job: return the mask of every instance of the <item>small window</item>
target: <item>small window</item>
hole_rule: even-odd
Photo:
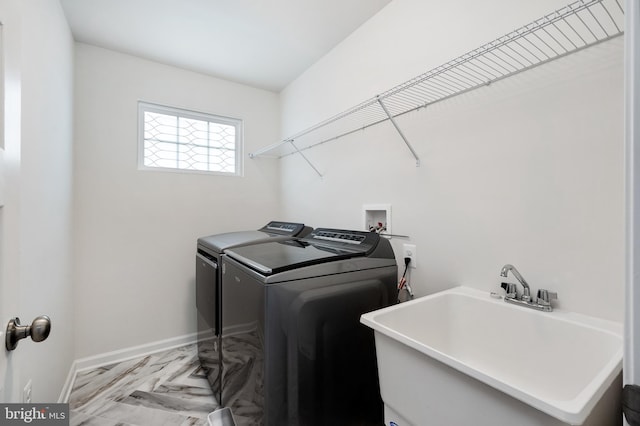
[[[240,176],[242,168],[242,120],[139,102],[139,169],[174,170],[200,172]]]

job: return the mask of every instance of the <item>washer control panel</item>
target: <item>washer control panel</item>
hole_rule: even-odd
[[[312,233],[313,238],[316,239],[354,244],[360,244],[366,239],[366,235],[352,231],[330,230],[320,229]]]
[[[304,240],[312,244],[345,248],[351,248],[360,251],[368,251],[376,246],[380,238],[378,234],[370,232],[360,231],[323,228],[317,228],[308,235]]]

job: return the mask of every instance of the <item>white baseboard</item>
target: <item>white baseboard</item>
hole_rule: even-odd
[[[58,400],[59,403],[67,403],[77,374],[80,372],[128,360],[187,345],[196,343],[197,339],[197,333],[190,334],[149,343],[106,353],[78,359],[73,362]]]

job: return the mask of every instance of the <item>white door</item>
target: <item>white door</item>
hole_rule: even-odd
[[[4,174],[4,148],[0,146],[0,330],[1,328],[0,337],[0,402],[8,402],[9,400],[4,398],[6,394],[10,399],[13,379],[12,374],[12,370],[8,368],[8,353],[4,347],[5,332],[4,329],[5,320],[7,320],[9,307],[7,302],[10,295],[15,293],[9,286],[5,274],[4,250],[6,230],[5,211],[4,205],[5,201]]]
[[[631,384],[640,385],[640,38],[640,3],[636,0],[627,0],[625,6],[625,115],[626,197],[627,201],[626,212],[627,216],[626,269],[625,343],[623,371],[625,384]]]
[[[5,234],[4,231],[4,208],[3,210],[5,196],[4,191],[4,147],[0,147],[0,321],[4,320],[5,316],[5,307],[3,302],[5,299],[5,294],[8,292],[4,290],[5,282],[2,271],[4,270],[3,251],[1,248],[4,244],[2,244],[2,240]],[[7,355],[5,351],[0,348],[0,377],[2,378],[2,382],[0,382],[0,402],[4,402],[4,387],[6,386],[7,370]],[[5,334],[0,334],[2,338]]]
[[[13,357],[11,353],[5,350],[5,332],[8,321],[19,312],[19,288],[18,267],[15,259],[18,252],[18,238],[19,220],[17,186],[19,163],[21,114],[20,97],[19,48],[20,26],[17,2],[0,0],[0,402],[19,402],[20,396],[16,378],[19,359]]]
[[[5,289],[5,285],[6,280],[4,276],[5,265],[4,258],[4,240],[5,234],[4,217],[5,191],[4,142],[4,89],[4,68],[2,62],[3,56],[3,36],[4,28],[1,24],[4,13],[0,9],[0,102],[2,111],[0,113],[0,330],[5,317],[6,307],[4,302],[7,298],[7,294],[10,293],[10,289]],[[2,380],[0,383],[0,402],[5,402],[4,395],[4,388],[9,384],[10,380],[7,373],[7,352],[0,347],[0,377]],[[4,340],[4,331],[0,335]]]

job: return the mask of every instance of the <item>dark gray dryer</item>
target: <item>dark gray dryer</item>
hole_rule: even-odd
[[[373,333],[359,322],[359,315],[397,302],[397,267],[395,257],[389,241],[374,233],[331,229],[315,229],[307,237],[278,242],[268,242],[228,250],[223,261],[221,335],[223,372],[222,381],[222,404],[232,409],[239,424],[285,425],[379,425],[383,423],[383,410],[379,392]]]
[[[204,369],[215,396],[219,402],[221,397],[220,380],[220,358],[219,343],[221,306],[220,308],[221,259],[227,249],[261,242],[288,239],[292,237],[306,235],[310,232],[311,228],[299,223],[272,221],[258,230],[254,231],[231,232],[202,237],[197,240],[196,270],[196,295],[198,334],[198,353],[200,361]]]

